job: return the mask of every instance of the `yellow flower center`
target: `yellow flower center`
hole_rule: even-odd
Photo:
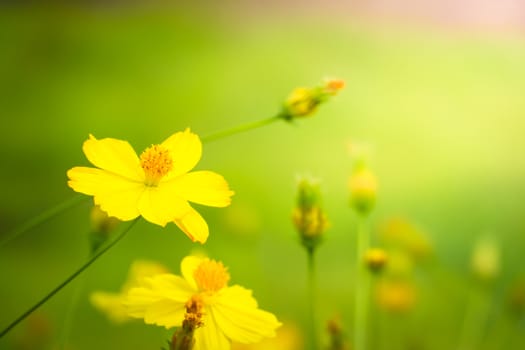
[[[225,287],[230,279],[230,276],[225,266],[220,262],[212,260],[207,259],[200,263],[200,264],[194,272],[193,276],[199,288],[204,291],[209,292],[215,292]]]
[[[168,150],[160,145],[152,145],[143,152],[140,157],[140,162],[145,174],[145,184],[148,186],[157,186],[162,177],[163,177],[172,169],[173,165],[173,161],[170,154],[169,150]]]

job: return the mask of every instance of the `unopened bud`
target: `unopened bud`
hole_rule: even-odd
[[[309,209],[302,209],[296,208],[293,213],[293,221],[296,228],[303,238],[310,239],[319,236],[324,232],[328,225],[328,221],[326,216],[322,210],[317,207]]]
[[[371,248],[366,252],[364,257],[366,265],[372,273],[378,273],[382,271],[386,264],[388,260],[387,254],[383,249],[377,248]]]
[[[91,246],[92,252],[96,251],[107,239],[109,234],[117,227],[120,222],[121,221],[114,217],[110,217],[97,205],[92,207],[90,214],[90,218],[91,226],[92,230],[90,236]]]
[[[321,205],[321,196],[318,184],[305,179],[300,181],[298,186],[297,205],[293,212],[292,217],[293,222],[297,230],[301,237],[303,244],[308,248],[313,249],[320,241],[322,235],[328,227],[328,221]]]
[[[327,329],[330,339],[330,344],[327,350],[350,350],[349,346],[345,338],[345,334],[342,325],[340,316],[337,315],[327,321]]]
[[[287,119],[291,119],[299,117],[303,117],[308,116],[314,113],[319,103],[319,102],[316,98],[315,89],[305,88],[302,87],[294,89],[287,99],[285,103],[285,107],[287,114]]]
[[[354,209],[362,214],[368,214],[373,208],[375,204],[378,184],[375,175],[367,168],[363,166],[359,166],[350,177],[349,181],[350,197],[351,204],[354,208]]]
[[[204,304],[200,296],[194,295],[185,305],[186,312],[182,323],[182,327],[174,333],[170,345],[170,350],[189,350],[193,349],[194,342],[194,334],[195,330],[203,325],[203,320],[202,322]]]
[[[282,113],[283,118],[290,121],[295,118],[300,118],[312,115],[320,104],[328,100],[332,96],[336,95],[345,85],[344,81],[340,79],[329,79],[321,85],[313,88],[301,87],[294,89],[285,101]]]

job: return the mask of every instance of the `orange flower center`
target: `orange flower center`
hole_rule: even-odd
[[[168,150],[160,145],[152,145],[143,152],[140,157],[140,162],[145,174],[145,184],[148,186],[157,186],[160,180],[172,169],[173,165],[173,161],[170,154],[169,150]]]
[[[215,292],[227,286],[230,276],[225,266],[220,262],[212,260],[207,259],[200,263],[200,264],[194,272],[193,276],[199,288],[204,291],[209,292]]]

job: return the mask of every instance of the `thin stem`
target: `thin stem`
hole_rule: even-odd
[[[243,132],[270,124],[278,120],[283,119],[280,114],[273,117],[253,122],[242,124],[238,126],[216,132],[208,135],[201,138],[202,142],[208,142],[212,141],[239,133]]]
[[[485,325],[488,317],[489,307],[486,294],[484,290],[479,290],[475,288],[471,287],[470,295],[469,296],[462,328],[458,350],[470,350],[477,349],[481,342],[484,332]]]
[[[76,309],[78,305],[80,299],[82,288],[83,290],[85,278],[80,278],[75,285],[74,288],[73,294],[70,301],[64,318],[63,327],[62,333],[60,338],[58,348],[63,350],[67,348],[68,339],[71,332],[72,325],[73,321],[73,316]]]
[[[310,349],[317,350],[318,348],[317,332],[316,327],[316,314],[315,310],[316,298],[316,279],[315,256],[315,249],[311,247],[307,248],[308,257],[307,255],[308,263],[308,293],[309,311],[310,345]]]
[[[55,206],[50,208],[7,233],[4,238],[0,241],[0,247],[3,247],[21,234],[24,233],[37,226],[44,223],[59,214],[79,203],[87,197],[77,195],[64,201]]]
[[[63,288],[66,286],[78,276],[100,257],[115,245],[122,239],[124,238],[138,220],[139,219],[135,219],[132,223],[125,228],[117,237],[117,238],[110,243],[105,247],[95,254],[90,258],[77,270],[60,284],[56,287],[43,298],[20,316],[8,326],[0,333],[0,338],[7,334],[10,330],[23,320],[47,301]]]
[[[360,215],[358,220],[357,246],[356,263],[355,269],[356,275],[355,315],[354,324],[354,334],[355,350],[366,350],[367,326],[369,277],[368,272],[365,267],[363,260],[364,255],[369,246],[369,236],[366,224],[366,218],[364,215]]]

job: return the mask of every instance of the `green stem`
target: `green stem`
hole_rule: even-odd
[[[84,278],[80,278],[75,285],[74,288],[73,294],[70,301],[64,318],[63,327],[62,333],[59,342],[58,349],[64,350],[68,348],[67,344],[69,336],[70,335],[73,322],[73,316],[79,302],[85,279]]]
[[[49,220],[59,214],[79,203],[87,197],[77,195],[55,206],[50,208],[7,233],[4,238],[0,241],[0,247],[4,246],[17,237],[21,234],[28,231],[33,228]]]
[[[458,350],[470,350],[477,349],[481,342],[484,332],[485,325],[488,317],[489,309],[489,305],[485,291],[471,287],[471,290],[469,294],[468,301],[463,322],[462,332],[459,339],[460,339]]]
[[[369,236],[366,224],[366,218],[364,215],[360,215],[358,224],[357,243],[356,266],[355,265],[356,279],[355,311],[354,326],[354,336],[355,350],[366,350],[367,326],[369,277],[368,272],[363,261],[365,253],[369,247]]]
[[[308,257],[307,255],[308,263],[308,291],[309,313],[309,323],[310,345],[310,349],[317,350],[318,348],[317,332],[316,327],[316,314],[315,310],[316,298],[316,279],[315,256],[315,249],[312,247],[307,248]]]
[[[23,320],[47,301],[63,288],[66,286],[78,276],[100,257],[120,241],[131,229],[138,220],[139,219],[135,219],[132,223],[125,228],[117,237],[117,238],[110,243],[105,247],[95,254],[87,261],[77,270],[60,284],[56,287],[43,298],[20,316],[3,330],[0,333],[0,338],[7,334],[10,330]]]
[[[210,134],[201,138],[202,142],[209,142],[218,139],[236,134],[267,125],[284,118],[280,114],[273,117],[253,122],[251,122],[227,129]]]

